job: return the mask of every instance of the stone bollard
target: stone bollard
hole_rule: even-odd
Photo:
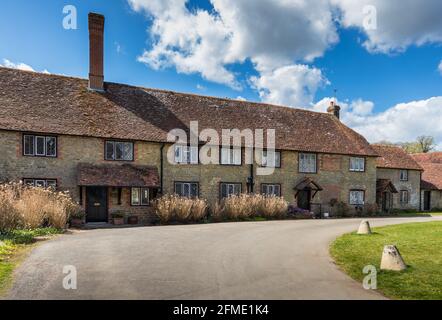
[[[381,270],[400,271],[404,271],[407,267],[399,251],[396,246],[392,245],[388,245],[384,247],[381,263],[381,267],[380,265]]]
[[[370,226],[369,221],[365,220],[363,221],[362,221],[359,227],[357,234],[362,235],[367,235],[372,234],[372,232]]]

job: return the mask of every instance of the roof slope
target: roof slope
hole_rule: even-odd
[[[365,138],[348,128],[332,115],[284,107],[171,92],[110,83],[106,83],[106,93],[91,92],[87,89],[88,81],[82,79],[28,72],[4,68],[0,68],[0,129],[74,135],[80,135],[159,142],[167,142],[167,134],[171,129],[179,128],[187,131],[191,121],[199,121],[199,129],[212,128],[221,133],[221,129],[275,129],[277,149],[372,156],[377,156]]]
[[[412,157],[423,167],[424,171],[422,177],[422,188],[432,190],[442,190],[442,152],[432,152],[434,153],[420,154],[416,154]]]
[[[372,145],[372,148],[376,151],[379,156],[377,160],[377,167],[380,168],[403,169],[414,170],[423,170],[421,166],[414,160],[412,156],[408,154],[405,150],[399,147],[394,146],[380,145]]]

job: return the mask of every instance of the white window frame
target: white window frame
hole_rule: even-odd
[[[350,171],[353,172],[365,172],[365,158],[357,157],[351,157],[350,160]]]
[[[410,194],[408,190],[401,190],[400,193],[400,203],[403,204],[408,204],[409,202],[409,194]],[[404,195],[406,195],[405,198],[407,199],[404,199]]]
[[[23,155],[25,156],[42,157],[55,158],[57,157],[58,147],[58,140],[56,136],[35,135],[29,134],[24,134],[23,137]],[[49,140],[51,140],[52,138],[55,142],[55,154],[48,154],[48,150],[47,145]],[[27,139],[33,140],[32,141],[32,153],[26,151],[26,147]],[[37,142],[38,140],[43,141],[43,152],[38,153]]]
[[[401,169],[400,172],[400,181],[409,181],[409,171],[405,169]],[[405,178],[404,180],[403,175],[405,172]]]
[[[242,149],[238,147],[222,147],[220,152],[221,156],[221,165],[225,165],[240,166],[242,165]]]
[[[35,187],[37,187],[39,183],[40,187],[45,188],[54,187],[52,188],[56,189],[58,184],[56,179],[45,179],[37,178],[39,179],[33,178],[27,178],[23,179],[23,184],[27,185],[31,185]]]
[[[350,199],[349,204],[352,205],[359,206],[363,206],[365,203],[365,191],[363,190],[350,190]]]
[[[281,185],[279,184],[262,184],[262,190],[261,190],[263,195],[274,196],[281,197]],[[276,190],[278,191],[276,194]]]
[[[276,150],[273,152],[270,150],[262,150],[261,157],[261,165],[262,167],[275,168],[281,168],[281,151],[276,151]],[[275,155],[272,158],[272,153]]]
[[[313,174],[317,173],[317,154],[315,153],[299,153],[299,164],[298,169],[300,173],[313,173]],[[313,165],[313,168],[309,167]],[[304,162],[307,161],[307,163]]]
[[[105,143],[105,160],[108,161],[128,161],[133,162],[135,157],[134,152],[135,152],[134,147],[135,149],[134,143],[129,141],[108,140],[106,140]],[[122,157],[121,159],[117,159],[117,144],[122,146]],[[129,159],[126,154],[126,157],[124,153],[126,151],[125,148],[127,145],[131,145],[130,151],[130,157]],[[113,151],[112,156],[110,159],[108,156],[108,145],[112,145]]]
[[[175,163],[176,164],[194,164],[194,165],[199,163],[199,148],[196,146],[179,145],[175,145],[174,153]]]
[[[199,194],[199,183],[195,182],[175,182],[175,193],[183,197],[194,198],[198,198]],[[196,186],[196,195],[192,195],[192,187],[195,186]],[[188,189],[187,195],[186,192],[186,185]],[[178,191],[178,187],[179,188],[181,189],[179,193]]]
[[[146,206],[150,206],[150,190],[149,188],[137,187],[132,187],[131,190],[131,206],[139,206],[137,207]],[[143,199],[142,195],[146,190],[147,192],[147,203],[142,201]],[[133,201],[135,200],[134,196],[134,192],[136,192],[138,201]]]
[[[240,183],[221,183],[220,185],[221,191],[220,189],[220,194],[222,199],[227,198],[234,195],[240,195],[242,192],[242,184]],[[226,186],[226,195],[224,198],[222,192],[223,186]],[[234,189],[238,189],[239,187],[239,191]],[[232,192],[229,191],[232,190]],[[237,191],[239,192],[234,192]]]

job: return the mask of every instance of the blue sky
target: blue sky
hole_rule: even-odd
[[[428,104],[428,99],[440,99],[442,86],[442,74],[437,68],[442,59],[442,36],[424,42],[425,33],[434,35],[432,28],[441,28],[419,21],[412,21],[422,33],[405,37],[403,32],[399,32],[396,39],[393,31],[402,28],[399,20],[398,26],[379,23],[390,34],[385,39],[383,29],[378,34],[365,32],[355,21],[352,9],[342,5],[343,13],[338,27],[336,21],[325,21],[336,28],[336,35],[329,34],[324,37],[334,38],[310,45],[304,52],[315,52],[315,59],[305,58],[309,54],[290,53],[290,48],[275,48],[275,58],[270,50],[265,52],[266,58],[273,58],[272,62],[256,66],[262,62],[262,48],[255,53],[252,49],[242,49],[235,59],[225,58],[222,62],[216,61],[212,69],[206,71],[204,61],[179,63],[157,58],[163,65],[153,67],[154,63],[145,59],[154,59],[149,53],[141,63],[139,57],[156,47],[162,50],[161,58],[175,50],[180,53],[187,52],[195,47],[177,47],[171,42],[159,47],[158,42],[168,42],[150,30],[152,23],[158,23],[160,32],[175,32],[170,25],[176,15],[183,14],[187,23],[195,22],[197,10],[204,10],[210,18],[203,27],[211,27],[214,21],[222,21],[225,26],[231,27],[242,36],[247,33],[247,25],[228,25],[229,4],[235,14],[247,15],[240,5],[233,7],[230,0],[214,0],[188,1],[183,8],[175,12],[184,0],[165,0],[159,9],[153,6],[157,0],[115,0],[111,1],[87,0],[41,0],[37,1],[19,0],[2,1],[0,13],[0,65],[5,58],[12,64],[24,63],[37,71],[47,70],[51,73],[75,76],[86,78],[88,73],[88,48],[87,15],[91,10],[106,15],[105,38],[105,77],[108,81],[208,95],[233,98],[242,97],[251,101],[265,101],[323,110],[322,100],[333,96],[334,88],[338,89],[338,99],[352,116],[343,120],[365,135],[373,133],[373,140],[388,138],[388,132],[376,136],[374,131],[382,128],[366,128],[365,118],[373,123],[381,121],[382,115],[392,117],[388,112],[396,113],[398,104],[411,104],[410,108],[419,108],[418,103],[426,100],[425,108],[435,109],[434,117],[440,120],[441,101],[437,100]],[[287,33],[286,42],[297,41],[296,48],[302,48],[307,41],[300,41],[303,33],[321,38],[317,31],[302,30],[302,23],[291,30],[292,25],[278,26],[269,31],[269,37],[275,36],[275,32]],[[417,127],[411,127],[412,133],[406,133],[400,124],[390,140],[408,140],[421,134],[432,134],[442,141],[442,134],[438,128],[421,130]],[[65,30],[62,25],[64,15],[62,11],[65,5],[75,5],[78,15],[78,30]],[[283,80],[288,89],[283,90],[268,81],[279,80],[276,70],[292,67]],[[217,74],[225,69],[242,88],[234,90],[234,85],[222,81]],[[378,19],[401,14],[393,9],[379,5]],[[436,6],[423,13],[423,19],[434,10],[440,13],[438,1],[425,0],[429,6]],[[325,15],[319,10],[329,10],[328,0],[321,0],[325,6],[312,8],[309,12],[317,9],[318,15]],[[355,102],[368,103],[368,109],[355,113]],[[295,82],[293,88],[307,89],[310,93],[290,92],[291,79]],[[283,58],[288,57],[292,60],[284,64],[274,64],[279,58],[279,49]],[[302,78],[298,78],[299,70],[293,66],[304,66]],[[222,43],[218,54],[229,56],[222,50],[227,47]],[[377,48],[367,50],[367,40]],[[164,15],[162,11],[173,10],[174,15]],[[258,0],[263,5],[273,5],[267,0]],[[194,23],[185,25],[197,28],[202,24]],[[211,40],[202,36],[198,43]],[[305,78],[317,70],[314,78]],[[259,78],[260,82],[253,82],[252,77]],[[307,6],[298,10],[309,10]],[[317,19],[313,13],[312,20]]]

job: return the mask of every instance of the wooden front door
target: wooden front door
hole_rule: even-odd
[[[298,207],[305,210],[311,210],[311,190],[300,190],[298,194],[298,198],[297,203],[298,201]]]
[[[424,211],[430,211],[431,209],[431,191],[424,191]]]
[[[107,193],[107,187],[88,187],[86,190],[86,197],[87,201],[86,210],[86,222],[108,222],[108,216]]]
[[[391,198],[392,194],[388,192],[383,192],[382,197],[382,211],[385,212],[389,212],[391,208]]]

